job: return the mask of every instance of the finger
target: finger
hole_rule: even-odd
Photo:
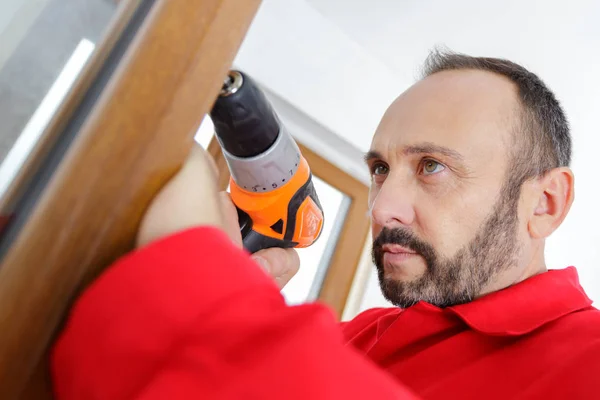
[[[241,248],[243,246],[240,228],[238,218],[237,210],[231,198],[230,193],[224,191],[219,193],[219,197],[223,214],[224,222],[226,231],[235,244]]]
[[[295,276],[299,269],[300,265],[300,260],[297,251],[293,249],[271,248],[256,252],[252,257],[271,277],[273,277],[281,289]]]

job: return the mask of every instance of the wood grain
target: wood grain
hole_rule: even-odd
[[[166,181],[177,171],[192,145],[194,133],[211,106],[259,5],[260,0],[207,0],[183,1],[157,0],[94,108],[51,180],[32,214],[3,261],[0,272],[0,399],[21,398],[25,386],[44,387],[39,381],[48,375],[35,368],[45,365],[45,354],[74,297],[91,280],[117,258],[132,248],[140,218],[152,198]],[[47,390],[35,391],[37,398],[51,398]]]

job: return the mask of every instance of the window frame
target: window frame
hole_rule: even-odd
[[[134,248],[137,229],[145,210],[160,189],[182,165],[193,145],[193,134],[214,101],[259,7],[261,0],[205,0],[192,3],[166,0],[122,0],[105,36],[43,134],[44,139],[36,148],[2,200],[3,212],[26,201],[32,206],[17,225],[10,221],[11,238],[0,267],[0,320],[8,321],[0,334],[0,398],[52,399],[47,357],[49,348],[61,327],[74,299],[89,283],[118,258]],[[63,142],[61,148],[45,138],[64,138],[66,133],[74,134],[73,139]],[[97,73],[106,66],[109,80],[99,85]],[[109,55],[114,47],[120,50],[119,56],[111,59]],[[35,174],[34,189],[26,188]],[[99,87],[97,93],[89,93],[94,84]],[[80,109],[87,98],[89,109]]]

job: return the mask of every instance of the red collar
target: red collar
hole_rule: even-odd
[[[492,335],[523,335],[549,322],[576,311],[589,307],[592,303],[580,285],[577,272],[573,266],[562,270],[553,270],[537,275],[517,284],[485,296],[472,302],[445,309],[454,313],[475,330]]]

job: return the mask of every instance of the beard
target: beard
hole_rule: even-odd
[[[520,249],[517,242],[517,231],[518,221],[517,208],[520,190],[509,186],[502,190],[499,198],[489,216],[485,219],[474,238],[450,258],[443,257],[428,243],[420,239],[406,228],[384,228],[373,242],[372,257],[377,268],[380,287],[385,298],[393,304],[402,308],[410,307],[421,300],[441,308],[470,302],[481,292],[483,287],[491,281],[501,272],[513,265]],[[426,266],[424,274],[415,280],[407,281],[396,280],[385,276],[382,247],[386,244],[397,244],[415,252],[425,260]]]

